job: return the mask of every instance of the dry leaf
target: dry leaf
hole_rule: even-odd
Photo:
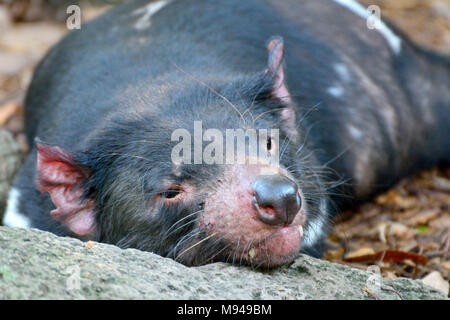
[[[330,250],[325,253],[324,258],[327,260],[333,260],[333,261],[341,258],[344,253],[345,250],[342,246],[341,248],[334,250]]]
[[[435,228],[449,228],[450,230],[450,214],[447,214],[434,220],[429,223],[429,226]]]
[[[10,102],[0,107],[0,126],[2,126],[7,123],[10,118],[21,110],[21,106],[16,103],[12,102]]]
[[[381,251],[373,254],[369,254],[349,257],[349,256],[345,257],[342,261],[349,262],[375,262],[379,261],[386,262],[399,262],[409,260],[417,264],[423,264],[428,262],[428,258],[422,255],[417,254],[413,253],[395,250],[388,250],[384,251]]]
[[[387,225],[386,223],[382,223],[377,226],[378,234],[378,236],[381,242],[386,243],[387,243],[386,236],[386,231]]]
[[[344,261],[349,261],[346,259],[351,259],[369,255],[371,255],[375,254],[375,252],[372,248],[368,247],[364,248],[361,248],[357,250],[353,251],[352,251],[345,256]]]
[[[406,197],[402,196],[396,189],[390,191],[385,194],[378,196],[375,200],[377,204],[384,205],[392,205],[396,206],[400,208],[406,209],[414,207],[416,204],[417,200],[413,197],[406,196]]]
[[[416,240],[412,239],[408,240],[402,241],[398,248],[398,250],[403,251],[410,252],[415,250],[412,250],[418,247],[418,243]]]
[[[450,180],[442,177],[435,176],[434,178],[433,176],[433,182],[436,188],[446,191],[450,191]]]
[[[422,242],[420,245],[423,251],[427,252],[430,251],[435,251],[439,250],[440,246],[440,244],[435,242]]]
[[[386,278],[389,279],[394,279],[398,278],[396,274],[395,273],[391,271],[387,271],[386,274]]]
[[[443,262],[442,265],[445,269],[450,270],[450,261],[445,261],[447,262]]]
[[[400,238],[401,237],[405,237],[410,231],[410,229],[402,223],[394,222],[390,224],[389,229],[389,235],[393,235]]]
[[[430,221],[439,216],[440,211],[437,207],[433,209],[420,211],[411,218],[406,221],[408,224],[416,226],[419,225],[424,225],[428,223]]]

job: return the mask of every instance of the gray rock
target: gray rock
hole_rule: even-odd
[[[418,281],[407,279],[385,280],[372,273],[304,256],[299,257],[292,265],[275,270],[263,272],[253,270],[247,267],[218,263],[197,267],[187,267],[172,260],[154,254],[133,249],[124,250],[112,245],[96,243],[85,243],[76,239],[58,237],[52,234],[37,230],[25,230],[0,227],[0,299],[203,299],[393,299],[447,299],[442,294]]]
[[[22,161],[22,157],[19,146],[12,136],[8,131],[0,129],[0,224],[1,222],[10,186],[13,178],[20,166]]]

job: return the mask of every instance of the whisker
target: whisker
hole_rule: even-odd
[[[283,149],[281,153],[279,161],[281,162],[282,159],[285,151],[286,151],[291,141],[291,138],[288,136],[287,135],[283,141],[283,145],[282,143]],[[286,139],[288,139],[287,143],[286,140]]]
[[[178,247],[182,246],[183,244],[188,242],[192,239],[200,235],[201,233],[199,230],[195,229],[193,230],[192,230],[182,237],[181,238],[174,247],[171,251],[175,254],[178,250]]]
[[[265,111],[261,113],[255,118],[254,117],[253,123],[257,122],[255,121],[257,120],[264,115],[270,113],[280,111],[286,108],[281,107],[283,108],[277,108]]]
[[[170,232],[166,232],[166,234],[164,236],[165,239],[167,239],[172,235],[176,233],[177,231],[194,223],[198,221],[198,219],[194,219],[194,220],[189,221],[181,225],[174,229]]]
[[[247,242],[247,243],[242,250],[240,260],[239,265],[242,265],[242,260],[246,251],[250,249],[253,244],[254,240],[255,239],[251,239],[251,241]]]
[[[353,147],[353,143],[351,144],[336,156],[330,160],[326,162],[326,163],[322,165],[325,167],[326,167],[330,164],[337,160],[347,152]]]
[[[302,118],[298,120],[298,123],[302,123],[305,118],[313,111],[314,111],[318,110],[318,106],[323,102],[320,102],[310,108],[303,116]]]
[[[169,236],[170,232],[176,225],[184,220],[189,218],[190,217],[203,211],[204,210],[199,210],[192,213],[191,213],[180,219],[171,226],[166,232],[167,236]],[[178,227],[178,228],[174,230],[174,232],[180,228],[182,227]],[[196,220],[192,220],[194,221],[188,222],[191,223]],[[185,224],[181,226],[185,226]]]
[[[178,260],[178,258],[188,251],[192,249],[205,241],[209,239],[217,234],[217,232],[214,233],[207,237],[199,241],[193,245],[181,252],[175,259],[176,260]]]
[[[240,244],[241,236],[239,236],[237,243],[235,246],[234,250],[233,251],[233,258],[232,262],[233,266],[235,264],[236,254],[239,248]]]
[[[218,256],[220,254],[225,250],[229,248],[231,244],[230,242],[229,244],[225,245],[222,249],[214,254],[210,259],[212,261],[214,261],[214,258]]]

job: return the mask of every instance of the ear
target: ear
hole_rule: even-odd
[[[51,146],[37,143],[37,170],[38,174],[37,183],[38,190],[42,193],[49,192],[53,203],[57,208],[50,213],[54,218],[66,226],[77,235],[84,236],[93,235],[95,231],[95,204],[93,200],[87,199],[81,199],[83,192],[81,186],[81,182],[90,176],[89,170],[76,164],[73,155],[57,146]]]
[[[285,74],[283,66],[284,50],[284,42],[282,37],[278,36],[274,36],[268,41],[267,47],[269,52],[267,73],[273,80],[272,95],[287,104],[292,104],[292,100],[291,98],[285,82]]]
[[[284,123],[285,128],[290,135],[292,140],[296,140],[298,134],[296,127],[296,119],[295,112],[291,96],[288,90],[285,80],[285,74],[283,66],[284,50],[284,42],[282,37],[278,36],[274,36],[268,41],[267,48],[269,52],[268,61],[268,67],[266,71],[267,75],[272,79],[272,83],[271,96],[278,99],[283,102],[286,106],[281,112],[281,117]]]

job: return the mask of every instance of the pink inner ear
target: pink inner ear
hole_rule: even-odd
[[[53,203],[57,207],[51,213],[54,218],[68,227],[75,233],[82,236],[91,235],[95,232],[95,205],[94,201],[88,199],[80,200],[83,192],[80,186],[81,182],[88,177],[88,170],[76,164],[71,154],[58,147],[37,144],[37,163],[38,177],[37,186],[40,192],[49,192]]]
[[[290,105],[292,102],[289,92],[286,85],[285,85],[284,81],[281,81],[281,83],[276,82],[276,83],[272,91],[273,96],[279,99],[284,103],[288,105]]]
[[[292,102],[290,95],[285,82],[285,75],[283,66],[284,50],[284,45],[282,37],[276,37],[271,40],[267,46],[269,52],[268,71],[274,78],[273,90],[272,91],[273,96],[281,100],[287,104],[291,104]]]
[[[284,45],[282,37],[274,37],[267,45],[269,52],[268,68],[267,72],[271,74],[274,78],[272,93],[273,97],[277,98],[288,106],[281,111],[281,117],[284,123],[284,128],[289,135],[290,133],[290,137],[294,142],[297,138],[298,134],[296,127],[296,118],[292,100],[285,81],[285,74],[283,66],[284,50]]]

